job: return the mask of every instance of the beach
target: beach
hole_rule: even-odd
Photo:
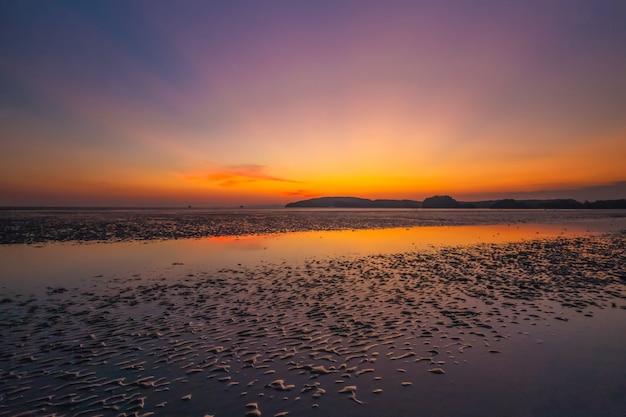
[[[2,339],[0,346],[0,416],[117,416],[121,415],[250,416],[415,416],[623,416],[626,411],[623,390],[626,384],[626,219],[624,211],[338,210],[233,211],[9,213],[2,217],[0,316]]]

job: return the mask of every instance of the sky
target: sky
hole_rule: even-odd
[[[626,198],[626,4],[623,0],[469,1],[371,0],[197,1],[69,1],[7,0],[0,2],[0,206],[226,206],[278,204],[321,196],[348,196],[419,200],[442,193],[463,200],[498,198],[575,198],[579,200]]]

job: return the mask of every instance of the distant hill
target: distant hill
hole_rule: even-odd
[[[382,199],[373,200],[354,197],[323,197],[304,200],[287,204],[286,208],[482,208],[505,209],[626,209],[626,199],[612,200],[600,200],[593,202],[586,201],[582,203],[572,199],[521,200],[507,199],[470,202],[460,202],[449,196],[432,196],[423,201]]]
[[[593,209],[626,209],[626,199],[621,199],[617,200],[598,200],[594,202],[589,202],[587,201],[582,204],[582,208]]]
[[[437,195],[432,197],[426,198],[422,203],[422,208],[460,208],[461,204],[458,201],[451,197],[446,195],[442,196]]]
[[[374,200],[352,197],[321,197],[287,204],[285,207],[290,208],[417,208],[421,207],[421,203],[413,200],[389,200],[385,199],[379,200]]]
[[[586,201],[582,203],[573,199],[547,199],[543,200],[535,199],[524,200],[504,199],[502,200],[488,201],[474,203],[479,207],[499,209],[626,209],[626,199],[610,200],[600,200],[592,202]]]

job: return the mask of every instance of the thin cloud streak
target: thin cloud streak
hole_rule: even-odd
[[[236,187],[243,184],[263,181],[266,182],[291,183],[299,183],[299,181],[273,176],[267,173],[267,167],[263,165],[251,164],[244,164],[240,165],[234,165],[214,168],[207,170],[192,170],[181,173],[176,173],[177,177],[187,181],[198,183],[205,183],[216,184],[221,187],[226,188]]]
[[[309,198],[318,197],[322,195],[308,190],[298,189],[299,190],[291,191],[287,191],[282,193],[283,196],[290,197],[305,197]]]

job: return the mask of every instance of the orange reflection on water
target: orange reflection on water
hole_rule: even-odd
[[[37,247],[30,245],[0,245],[0,284],[8,288],[30,288],[49,285],[65,285],[82,280],[88,280],[97,275],[127,277],[137,274],[153,276],[168,275],[179,268],[210,271],[222,268],[238,268],[242,266],[253,268],[261,262],[288,263],[300,262],[310,258],[336,256],[363,256],[427,250],[443,246],[454,246],[481,243],[501,243],[525,240],[589,234],[582,225],[571,225],[522,224],[514,225],[443,226],[365,230],[298,232],[272,235],[213,237],[201,239],[186,239],[155,242],[133,242],[77,245],[53,243]]]
[[[263,250],[267,252],[267,257],[275,260],[280,258],[289,259],[295,256],[340,255],[364,255],[419,250],[443,246],[454,246],[481,243],[502,243],[526,240],[571,236],[590,233],[583,227],[542,224],[520,224],[514,225],[432,226],[428,227],[330,231],[296,232],[286,234],[228,237],[213,237],[195,240],[190,244],[206,247],[239,250]]]

